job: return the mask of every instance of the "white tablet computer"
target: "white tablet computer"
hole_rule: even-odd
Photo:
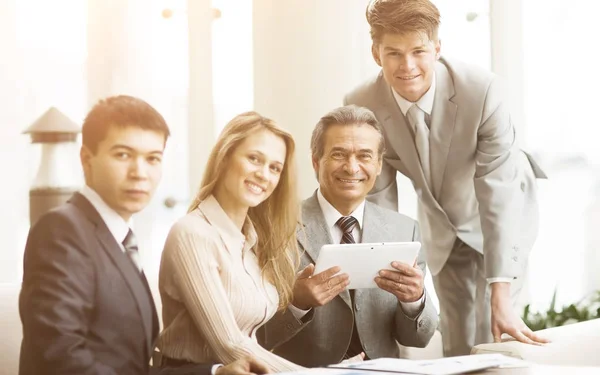
[[[347,289],[378,288],[374,280],[380,270],[385,269],[393,270],[391,263],[396,261],[412,265],[415,263],[421,246],[421,242],[391,242],[387,243],[368,243],[346,244],[334,244],[324,245],[321,249],[315,265],[314,275],[332,267],[337,266],[341,267],[341,273],[346,273],[349,275],[350,283]]]

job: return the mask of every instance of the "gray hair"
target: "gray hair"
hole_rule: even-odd
[[[319,160],[323,155],[324,151],[324,135],[329,127],[333,125],[368,125],[373,127],[380,135],[380,140],[378,150],[378,156],[380,159],[385,151],[385,143],[382,129],[373,112],[366,108],[353,105],[347,105],[332,110],[321,118],[313,130],[310,144],[312,157]]]

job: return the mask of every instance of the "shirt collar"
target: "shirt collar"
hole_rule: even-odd
[[[317,198],[322,211],[324,215],[325,219],[327,225],[330,230],[335,227],[337,222],[340,218],[344,216],[323,196],[319,188],[317,191]],[[362,228],[363,224],[364,211],[365,203],[364,199],[357,207],[349,216],[353,216],[357,220],[359,228]]]
[[[247,216],[241,231],[226,213],[212,194],[199,204],[198,208],[205,216],[208,220],[216,229],[230,251],[237,249],[251,249],[257,243],[257,235],[254,227],[250,219]]]
[[[92,205],[96,210],[119,245],[122,244],[130,229],[130,222],[125,221],[120,215],[109,206],[105,202],[96,191],[87,185],[85,185],[80,192]]]
[[[416,102],[417,106],[424,112],[430,116],[432,111],[435,96],[436,84],[436,77],[434,72],[431,85],[427,92]],[[409,101],[401,96],[392,88],[391,89],[392,93],[396,101],[402,112],[405,117],[410,107],[415,103]]]

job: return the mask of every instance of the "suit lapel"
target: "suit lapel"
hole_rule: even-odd
[[[382,216],[377,214],[375,210],[375,204],[367,201],[365,205],[363,220],[362,235],[361,243],[367,243],[382,242],[383,234],[388,233],[388,226],[387,222],[383,220]],[[363,296],[369,296],[371,292],[378,290],[376,289],[356,289],[354,297],[355,301],[362,300]]]
[[[448,154],[453,136],[457,109],[457,105],[451,101],[455,93],[452,79],[443,61],[436,63],[436,90],[433,108],[431,116],[430,133],[430,154],[432,181],[432,188],[434,196],[439,199],[444,177]]]
[[[381,242],[382,234],[387,233],[388,231],[387,226],[389,225],[384,221],[381,216],[376,214],[374,210],[374,204],[367,201],[365,204],[365,208],[364,212],[362,234],[362,243],[366,243]]]
[[[321,247],[326,244],[332,244],[333,242],[322,211],[319,204],[316,191],[312,196],[304,201],[302,205],[302,216],[303,224],[297,231],[297,237],[300,244],[310,257],[314,263],[318,258]],[[350,308],[351,305],[350,296],[348,290],[345,290],[339,295]]]
[[[96,232],[95,234],[103,249],[108,255],[125,280],[136,302],[142,321],[146,335],[146,341],[148,348],[148,353],[152,352],[154,343],[153,336],[153,323],[157,322],[157,318],[154,318],[155,310],[154,304],[146,282],[144,286],[145,276],[140,274],[133,264],[122,251],[115,239],[102,219],[90,202],[80,194],[76,193],[69,201],[81,209],[91,221],[96,224]]]

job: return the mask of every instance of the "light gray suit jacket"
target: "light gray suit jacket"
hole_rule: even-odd
[[[536,238],[538,229],[538,213],[535,177],[546,177],[532,159],[518,148],[514,128],[496,76],[479,68],[441,58],[435,65],[436,89],[430,127],[430,139],[431,187],[426,183],[408,122],[396,103],[390,88],[381,74],[362,85],[346,96],[344,103],[366,107],[373,111],[383,127],[387,146],[383,170],[368,199],[392,210],[398,209],[396,170],[411,178],[419,198],[418,214],[428,266],[434,275],[442,269],[457,237],[484,255],[486,277],[504,277],[515,278],[522,275],[528,254]]]
[[[289,310],[277,314],[268,322],[259,336],[262,345],[294,363],[309,367],[320,366],[341,362],[347,350],[350,342],[354,318],[349,291],[345,290],[326,305],[312,309],[304,323],[294,318]],[[425,347],[437,328],[438,320],[437,312],[426,294],[424,308],[416,318],[409,318],[403,312],[395,296],[380,289],[357,289],[354,295],[357,327],[363,348],[369,358],[398,357],[399,353],[397,342],[405,346]],[[419,241],[419,232],[417,223],[408,217],[366,201],[363,225],[362,242]],[[315,192],[312,197],[304,201],[302,207],[302,216],[304,227],[298,229],[298,242],[303,251],[301,268],[315,262],[323,245],[333,243]],[[422,256],[419,260],[420,267],[424,270],[425,266]]]

